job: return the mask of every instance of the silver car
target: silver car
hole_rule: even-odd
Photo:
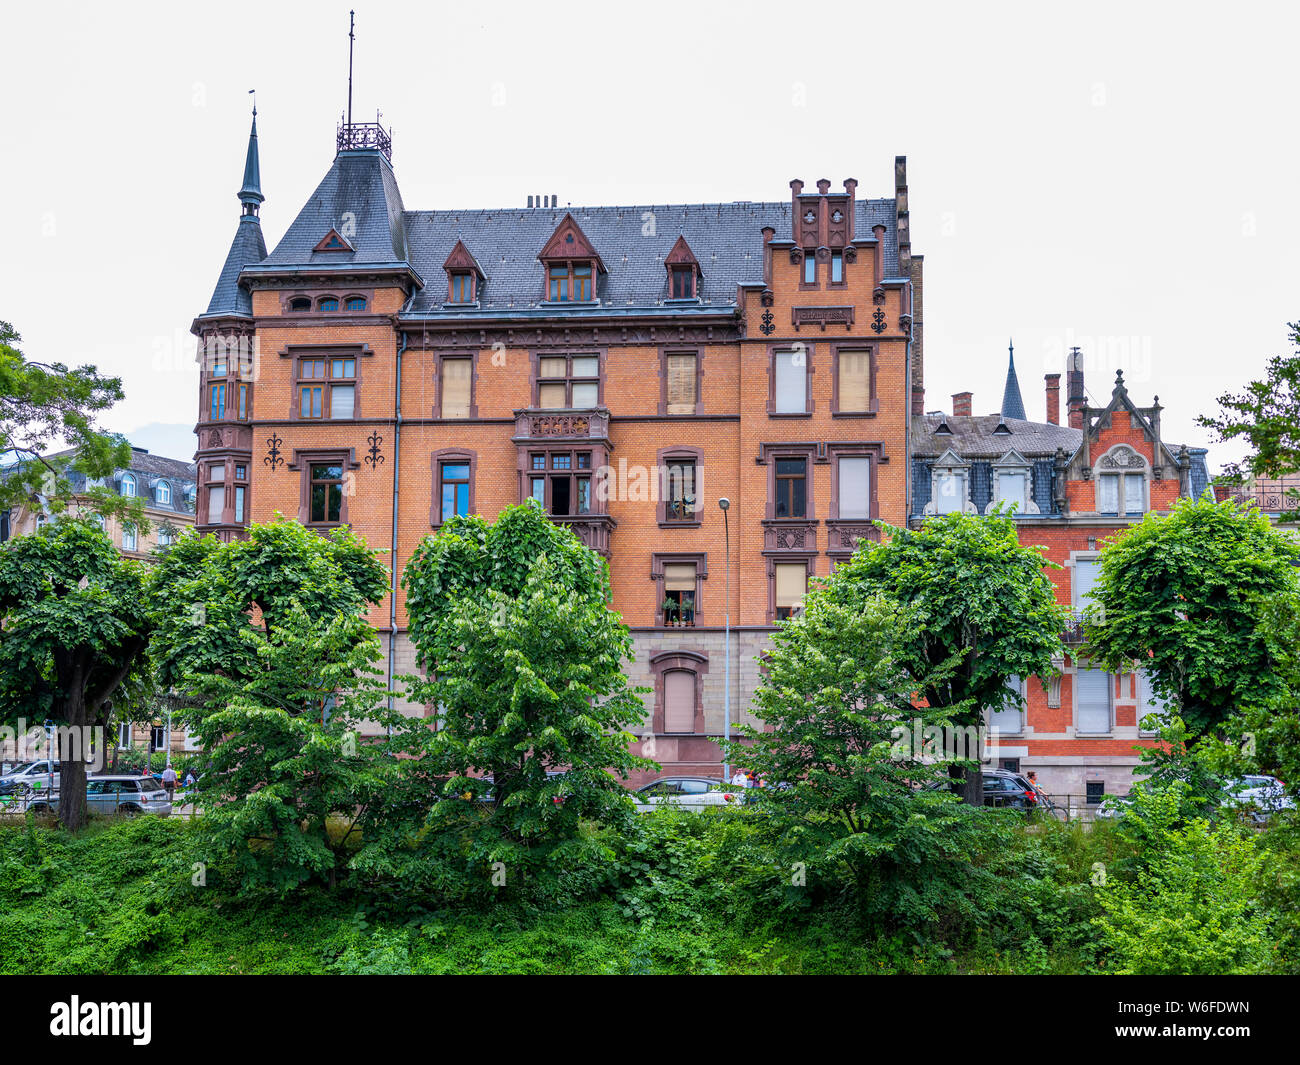
[[[744,800],[744,789],[731,787],[716,779],[699,777],[665,777],[644,786],[633,794],[638,811],[645,812],[666,806],[697,812],[709,807],[724,806],[730,804],[740,805]]]
[[[159,778],[125,775],[93,777],[87,781],[87,808],[90,813],[102,815],[120,815],[131,816],[146,813],[168,816],[172,813],[172,804]],[[29,800],[26,809],[36,813],[57,813],[59,795],[57,791],[51,796],[34,796]]]

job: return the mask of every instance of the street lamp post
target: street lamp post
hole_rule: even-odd
[[[731,720],[730,703],[731,686],[730,681],[730,627],[729,604],[730,582],[729,533],[728,511],[730,505],[729,498],[721,497],[718,503],[724,518],[725,568],[724,582],[725,586],[724,595],[725,606],[724,611],[724,755],[723,767],[724,780],[730,780],[729,765],[727,759]]]

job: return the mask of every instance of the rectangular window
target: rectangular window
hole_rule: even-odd
[[[695,717],[695,704],[696,674],[687,670],[676,669],[667,671],[664,675],[664,732],[669,733],[690,733],[694,731]]]
[[[951,472],[941,472],[934,475],[934,499],[936,514],[962,513],[965,505],[965,477],[963,473]]]
[[[1014,504],[1018,512],[1024,513],[1026,498],[1026,474],[1022,472],[1000,472],[998,476],[999,501],[1006,504]]]
[[[530,480],[530,497],[534,499],[545,507],[546,502],[545,497],[545,479],[542,477],[532,477]]]
[[[801,607],[807,590],[807,564],[801,563],[778,563],[774,566],[775,598],[775,613],[778,620],[789,618],[793,611]]]
[[[1090,598],[1086,598],[1092,591],[1097,581],[1100,570],[1100,563],[1095,560],[1087,560],[1075,559],[1073,566],[1072,588],[1073,604],[1076,611],[1081,611],[1092,605],[1095,601]]]
[[[674,627],[692,627],[695,621],[695,600],[697,572],[695,563],[664,563],[664,582],[665,600],[662,606],[664,614],[663,625]]]
[[[137,548],[137,531],[135,525],[131,524],[126,524],[123,526],[122,541],[123,550],[130,551],[135,551]]]
[[[305,386],[300,389],[300,418],[322,419],[323,405],[323,386]]]
[[[836,284],[844,282],[843,256],[842,252],[836,251],[831,254],[831,282]]]
[[[132,732],[132,725],[128,722],[121,722],[118,727],[118,748],[121,750],[131,750],[133,741]]]
[[[209,414],[210,420],[219,420],[225,418],[226,388],[225,383],[210,385],[210,409]]]
[[[804,259],[804,284],[816,284],[816,256],[814,251],[805,252]]]
[[[569,300],[568,270],[567,266],[551,266],[548,270],[549,283],[548,298],[552,301],[565,301]]]
[[[1126,515],[1137,515],[1145,512],[1144,497],[1144,477],[1140,474],[1124,474],[1124,511]]]
[[[249,385],[242,383],[238,385],[238,419],[243,420],[248,419],[248,391]]]
[[[472,275],[468,273],[453,273],[451,277],[451,302],[458,303],[467,303],[472,301]]]
[[[336,385],[331,388],[330,409],[330,419],[350,419],[354,416],[355,394],[355,385]]]
[[[1138,694],[1137,719],[1141,732],[1146,735],[1155,734],[1170,714],[1170,704],[1166,698],[1156,693],[1150,673],[1146,670],[1139,670],[1138,675]],[[1153,720],[1147,722],[1154,728],[1142,728],[1144,718],[1152,716]]]
[[[309,500],[310,498],[309,520],[313,523],[336,523],[340,521],[342,496],[343,468],[341,464],[311,464],[310,471]]]
[[[1085,734],[1102,734],[1111,732],[1111,695],[1113,688],[1113,675],[1103,670],[1081,667],[1077,667],[1075,673],[1076,731]]]
[[[1098,512],[1106,514],[1119,514],[1119,475],[1100,475],[1098,479],[1097,500]]]
[[[470,468],[468,463],[450,462],[441,464],[441,520],[445,522],[456,516],[466,516],[469,511],[469,482]]]
[[[774,391],[774,410],[778,413],[807,413],[807,407],[807,355],[804,350],[794,351],[776,352],[774,356],[775,368]]]
[[[1023,731],[1022,718],[1026,685],[1024,678],[1010,678],[1005,686],[1019,698],[1015,703],[1006,705],[1004,709],[990,713],[989,722],[990,728],[996,728],[1001,734],[1018,735]]]
[[[776,460],[775,481],[776,495],[774,513],[775,518],[806,518],[806,458],[785,458]]]
[[[225,503],[225,485],[215,485],[208,488],[208,501],[207,524],[218,524],[222,523]]]
[[[689,299],[695,297],[694,286],[694,269],[690,266],[679,266],[672,267],[671,280],[671,298],[678,299]]]
[[[465,419],[471,417],[472,361],[467,358],[451,358],[442,360],[442,397],[441,414],[443,418]]]
[[[1105,781],[1085,781],[1085,800],[1087,805],[1099,805],[1105,800]]]
[[[666,413],[671,415],[678,414],[692,414],[696,413],[697,395],[697,357],[691,353],[679,355],[668,355],[666,359]]]
[[[696,517],[696,469],[694,460],[672,460],[667,465],[665,473],[664,497],[666,502],[665,514],[667,521],[694,521]]]
[[[871,358],[869,352],[839,351],[838,356],[838,410],[842,412],[869,412],[871,408],[870,399],[870,366]]]
[[[234,518],[235,522],[243,522],[244,518],[244,512],[246,488],[242,485],[236,485],[234,491]]]
[[[541,356],[538,360],[538,406],[545,409],[592,408],[599,405],[599,356]]]
[[[573,266],[573,288],[575,301],[590,301],[592,297],[592,266],[588,264],[578,265]]]
[[[548,268],[548,299],[555,302],[588,301],[593,300],[593,265],[589,262],[553,265]]]
[[[870,517],[870,459],[863,457],[841,457],[838,462],[838,518],[843,519],[865,519]]]

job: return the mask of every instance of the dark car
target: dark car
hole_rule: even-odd
[[[1028,812],[1039,811],[1055,817],[1064,814],[1050,797],[1025,776],[1008,770],[998,769],[987,769],[982,772],[983,786],[983,806],[995,808],[1010,808]],[[948,782],[936,782],[928,786],[932,788],[953,787]]]

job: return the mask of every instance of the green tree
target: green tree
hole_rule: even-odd
[[[1300,322],[1288,324],[1289,337],[1296,349],[1293,354],[1274,356],[1268,361],[1265,379],[1250,382],[1242,393],[1225,393],[1217,399],[1223,410],[1218,416],[1198,416],[1197,423],[1215,431],[1221,441],[1239,441],[1249,446],[1250,452],[1242,463],[1227,464],[1224,471],[1230,479],[1239,479],[1247,473],[1274,478],[1300,471]],[[1295,508],[1300,500],[1293,489],[1289,494],[1292,520],[1300,518]]]
[[[65,518],[49,524],[34,535],[13,539],[0,548],[0,711],[6,721],[24,718],[31,724],[48,720],[76,731],[84,747],[79,752],[69,743],[60,753],[59,818],[70,831],[83,827],[86,815],[86,746],[94,729],[108,727],[114,707],[140,703],[150,686],[146,651],[152,630],[146,602],[147,566],[120,556],[101,529],[90,522]]]
[[[925,789],[921,785],[947,781],[947,765],[954,757],[979,759],[978,737],[954,732],[948,708],[913,706],[918,681],[905,663],[911,652],[914,621],[909,610],[880,595],[838,587],[855,579],[842,567],[823,589],[808,593],[803,611],[783,624],[775,634],[753,705],[763,727],[742,726],[727,755],[738,765],[756,771],[767,783],[760,797],[784,829],[789,861],[800,860],[813,870],[846,869],[864,900],[901,864],[915,880],[922,864],[964,856],[972,841],[961,831],[968,808],[954,803],[948,790]],[[945,682],[940,675],[925,675],[922,683],[933,688]],[[959,736],[977,749],[952,741]]]
[[[166,687],[180,686],[186,674],[223,674],[229,676],[255,676],[265,668],[256,657],[256,646],[241,638],[250,628],[273,632],[281,616],[299,606],[311,617],[325,622],[342,614],[360,615],[388,591],[388,571],[365,542],[348,528],[337,528],[324,537],[294,521],[283,519],[250,527],[247,539],[222,543],[212,536],[184,535],[156,562],[151,595],[157,624],[153,650],[160,681]]]
[[[982,517],[954,513],[928,519],[920,529],[884,529],[888,536],[880,544],[863,543],[848,563],[838,569],[834,593],[850,602],[881,594],[908,608],[913,620],[913,636],[898,652],[899,662],[911,677],[917,694],[933,708],[946,710],[957,727],[980,727],[984,713],[1021,704],[1022,696],[1008,682],[1014,678],[1049,675],[1064,649],[1061,637],[1067,619],[1044,568],[1051,565],[1038,548],[1020,545],[1014,520],[999,513]],[[977,805],[982,802],[980,772],[956,763],[949,768],[965,801]]]
[[[65,511],[73,495],[69,472],[75,470],[92,480],[109,477],[116,470],[129,465],[131,446],[119,435],[103,433],[96,428],[96,416],[123,398],[120,378],[101,377],[92,365],[71,369],[64,364],[29,361],[19,349],[21,338],[9,322],[0,321],[0,460],[7,464],[0,486],[0,510],[26,504],[58,515]],[[126,500],[99,484],[79,493],[91,511],[132,521],[147,529],[141,500]],[[59,458],[47,457],[50,450],[64,444],[72,453]]]
[[[435,806],[435,823],[482,829],[475,854],[519,869],[547,851],[547,842],[574,837],[581,819],[616,816],[629,808],[617,778],[651,763],[630,754],[628,725],[644,718],[644,707],[621,668],[633,656],[629,631],[610,607],[607,565],[567,528],[551,523],[534,501],[504,510],[493,525],[477,516],[454,518],[420,544],[403,573],[411,634],[428,679],[410,678],[418,698],[437,711],[437,730],[429,735],[424,754],[429,770],[445,778],[444,799]],[[490,799],[486,825],[481,823],[485,797]]]
[[[1260,512],[1229,502],[1219,504],[1205,499],[1179,501],[1166,517],[1153,512],[1103,549],[1084,634],[1088,654],[1109,669],[1126,672],[1138,664],[1148,672],[1156,692],[1168,698],[1194,735],[1219,728],[1241,707],[1277,705],[1291,696],[1292,676],[1283,666],[1293,655],[1284,630],[1269,622],[1279,608],[1295,613],[1298,588],[1295,561],[1300,558],[1300,545],[1275,530]]]

